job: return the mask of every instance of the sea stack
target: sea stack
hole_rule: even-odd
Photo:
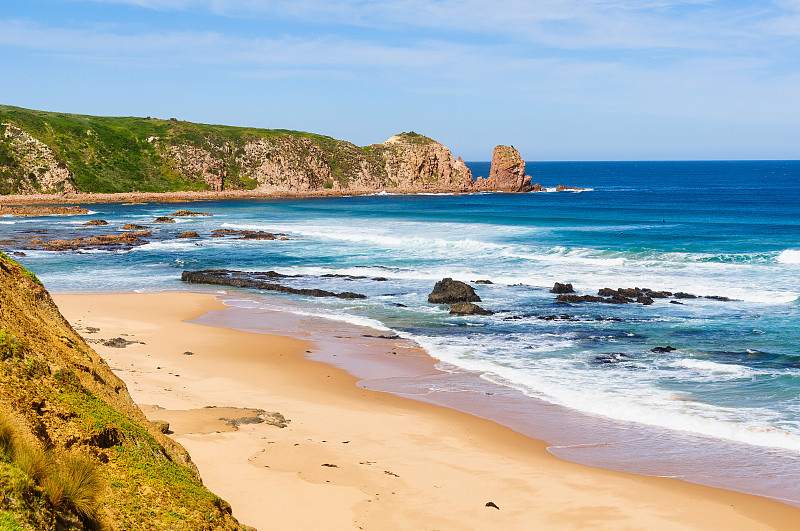
[[[499,145],[494,148],[491,164],[489,178],[476,180],[476,189],[481,190],[487,190],[509,192],[527,192],[532,191],[531,182],[531,177],[525,174],[525,162],[520,155],[517,149],[512,146]]]

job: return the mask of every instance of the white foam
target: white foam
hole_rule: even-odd
[[[800,264],[800,250],[788,249],[781,252],[778,256],[776,260],[780,263],[785,264]]]
[[[700,360],[688,358],[679,360],[671,364],[671,366],[683,368],[691,370],[701,374],[706,374],[714,378],[719,376],[737,378],[751,378],[757,374],[755,370],[740,365],[719,363],[706,360]]]

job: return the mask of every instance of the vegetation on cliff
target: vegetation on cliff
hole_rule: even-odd
[[[334,189],[363,191],[389,189],[401,191],[433,187],[460,190],[469,188],[473,178],[466,166],[439,143],[413,132],[399,134],[385,143],[362,147],[326,136],[296,131],[261,129],[192,123],[178,120],[128,117],[102,117],[38,111],[0,105],[0,194],[26,194],[72,192],[148,192],[249,189],[295,191]]]
[[[14,530],[98,529],[117,530],[232,530],[241,528],[231,515],[229,505],[204,488],[185,450],[150,424],[130,398],[125,387],[104,362],[67,323],[38,279],[9,257],[0,252],[0,528]]]

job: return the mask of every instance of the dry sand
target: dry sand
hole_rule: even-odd
[[[65,316],[88,340],[120,337],[137,342],[122,348],[93,345],[122,379],[150,419],[170,421],[176,439],[188,449],[209,489],[229,501],[239,522],[261,529],[392,530],[639,529],[798,529],[800,510],[768,499],[666,479],[632,475],[569,463],[548,454],[544,443],[526,437],[500,425],[456,411],[357,387],[355,378],[335,367],[305,359],[305,353],[315,349],[314,343],[278,335],[264,335],[184,322],[207,312],[225,308],[210,294],[166,293],[157,294],[86,294],[53,296]],[[252,423],[259,415],[278,425],[280,418],[259,411],[282,413],[290,421],[284,429],[268,423]]]

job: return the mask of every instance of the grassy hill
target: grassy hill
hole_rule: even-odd
[[[59,313],[50,296],[34,275],[0,252],[0,529],[5,531],[116,530],[146,531],[155,530],[237,530],[242,528],[232,517],[229,505],[203,486],[186,451],[148,422],[128,394],[126,386]]]

